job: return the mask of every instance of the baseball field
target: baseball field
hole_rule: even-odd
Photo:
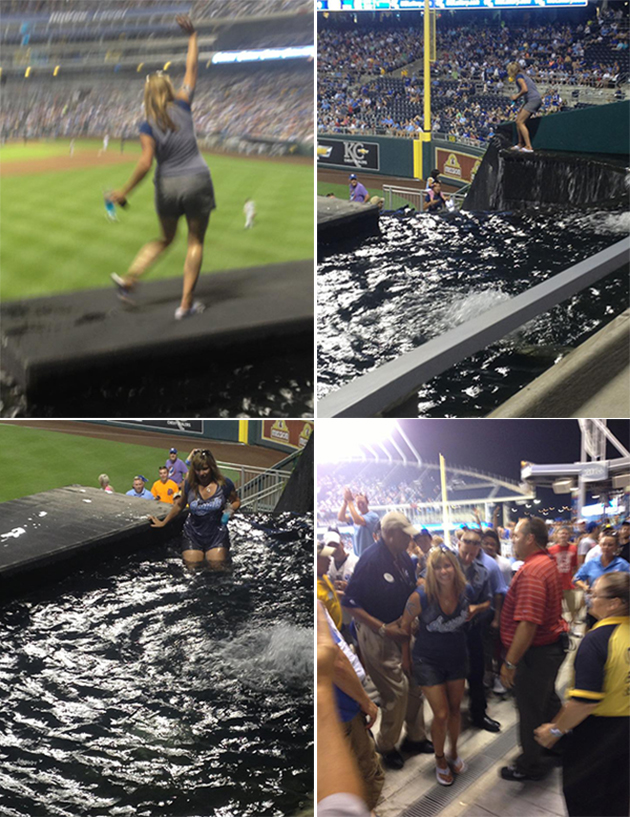
[[[0,462],[6,477],[0,484],[0,502],[6,501],[48,490],[75,484],[98,488],[98,475],[107,472],[115,492],[124,493],[131,488],[134,475],[142,475],[147,477],[149,490],[158,476],[158,467],[165,462],[171,440],[164,436],[156,439],[155,446],[117,441],[26,427],[16,423],[0,423]],[[229,469],[222,469],[224,475],[237,481],[239,473]],[[186,457],[189,450],[182,451],[179,456]],[[96,426],[93,434],[100,434]]]
[[[46,143],[6,144],[0,151],[0,297],[5,301],[110,285],[110,272],[124,273],[143,244],[159,235],[159,225],[153,203],[153,175],[155,166],[129,197],[129,207],[118,211],[119,222],[108,221],[103,202],[103,192],[123,186],[132,173],[140,153],[139,143],[127,142],[121,155],[119,140],[112,140],[106,153],[99,155],[101,140],[77,140],[72,158],[69,139]],[[212,174],[217,202],[206,236],[202,273],[313,258],[313,165],[310,159],[260,159],[224,154],[204,154]],[[186,222],[182,218],[175,242],[147,274],[147,281],[182,276],[186,245]],[[255,228],[244,230],[243,206],[246,198],[254,199],[257,212]]]

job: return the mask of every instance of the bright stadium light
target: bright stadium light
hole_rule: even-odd
[[[144,65],[144,62],[142,62],[138,65],[137,70],[138,74],[142,69]]]
[[[31,66],[28,66],[26,69],[24,77],[27,78],[30,76],[31,69]]]
[[[169,62],[166,62],[163,68],[163,71],[167,71],[168,70],[170,66],[172,61],[167,61]]]
[[[55,78],[58,74],[60,69],[60,66],[58,65],[54,67],[53,75]]]
[[[384,442],[389,439],[397,427],[396,420],[380,419],[338,419],[332,420],[322,419],[318,428],[318,434],[316,438],[317,458],[319,462],[336,462],[361,454],[363,447],[369,448]]]

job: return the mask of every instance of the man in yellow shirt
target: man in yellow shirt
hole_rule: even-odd
[[[180,490],[177,484],[168,477],[168,470],[165,466],[159,467],[159,478],[152,486],[151,492],[156,499],[169,504],[173,504],[174,498],[180,494]]]
[[[330,563],[330,558],[335,553],[335,548],[328,545],[324,542],[319,542],[317,548],[317,598],[322,602],[332,619],[336,627],[340,630],[342,626],[342,613],[340,601],[332,583],[327,574]]]

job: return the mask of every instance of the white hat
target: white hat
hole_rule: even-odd
[[[334,530],[330,530],[325,533],[324,542],[327,544],[333,543],[337,544],[337,545],[341,543],[341,539],[339,533]]]
[[[330,557],[336,552],[336,548],[329,546],[323,542],[318,542],[317,547],[317,553],[318,557]]]

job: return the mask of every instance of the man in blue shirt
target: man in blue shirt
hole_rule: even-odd
[[[422,704],[422,692],[413,679],[408,679],[402,668],[402,644],[408,636],[401,633],[397,624],[403,613],[407,600],[416,587],[414,567],[407,550],[410,540],[419,533],[402,513],[390,512],[381,519],[381,538],[363,553],[347,586],[343,602],[356,622],[359,645],[363,663],[380,696],[382,717],[376,744],[385,764],[398,770],[404,766],[404,759],[395,747],[406,722],[406,738],[400,747],[404,753],[433,753],[433,745],[426,737]]]
[[[134,477],[133,484],[133,488],[126,493],[127,496],[152,500],[154,500],[153,494],[145,488],[146,478],[141,475]]]
[[[367,190],[358,180],[356,174],[350,174],[349,179],[349,198],[351,202],[366,203],[369,199],[369,194]]]
[[[374,534],[380,521],[377,513],[369,510],[367,494],[357,494],[356,500],[350,488],[344,488],[343,503],[338,514],[338,520],[343,523],[353,525],[353,549],[356,556],[360,557],[364,551],[374,543]]]
[[[474,594],[470,606],[471,618],[468,623],[466,632],[470,667],[468,677],[470,714],[472,723],[478,728],[493,732],[500,732],[500,723],[488,717],[486,712],[487,704],[484,683],[484,651],[482,635],[485,614],[490,610],[492,596],[488,570],[478,558],[481,548],[481,532],[477,529],[464,528],[458,543],[458,557],[467,582],[472,586]]]

